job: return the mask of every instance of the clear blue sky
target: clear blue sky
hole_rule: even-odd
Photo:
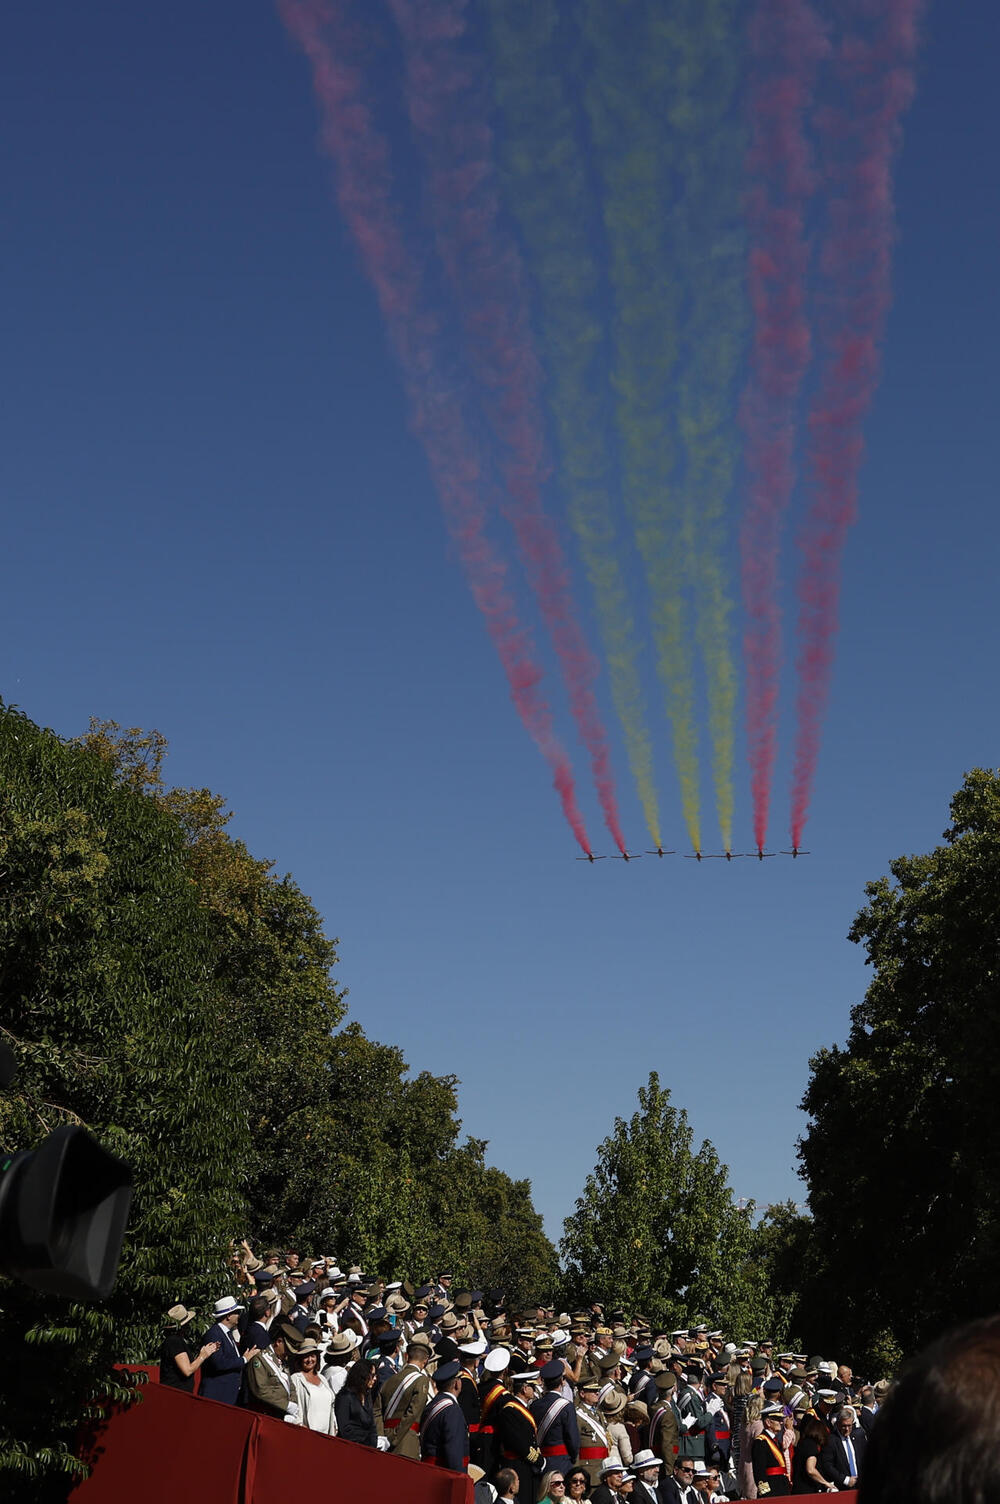
[[[81,733],[91,713],[168,734],[170,780],[224,792],[250,849],[292,872],[337,936],[352,1013],[373,1036],[400,1044],[413,1067],[458,1074],[465,1130],[490,1140],[493,1161],[527,1177],[556,1236],[604,1135],[654,1066],[731,1169],[735,1193],[764,1201],[802,1196],[793,1158],[810,1052],[845,1035],[848,1011],[866,984],[861,955],[844,938],[864,890],[896,854],[928,848],[946,825],[948,798],[969,766],[997,763],[996,661],[998,244],[1000,9],[984,0],[933,10],[897,177],[900,234],[884,378],[869,424],[861,513],[844,561],[843,630],[804,862],[578,864],[538,755],[522,731],[444,531],[369,290],[331,198],[307,72],[266,0],[176,0],[169,8],[41,0],[0,20],[2,188],[4,578],[0,694],[65,735]],[[682,844],[675,781],[661,779],[669,844]],[[629,841],[646,845],[619,755],[622,802]],[[784,845],[787,766],[775,801],[774,844]],[[738,842],[749,843],[747,779],[740,771]]]

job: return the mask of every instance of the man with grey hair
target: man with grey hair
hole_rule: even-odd
[[[819,1465],[824,1476],[835,1482],[839,1490],[852,1490],[857,1488],[867,1439],[863,1430],[856,1425],[856,1412],[852,1406],[844,1405],[837,1412],[833,1431],[820,1456]]]

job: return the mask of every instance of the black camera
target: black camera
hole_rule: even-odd
[[[0,1270],[40,1291],[77,1299],[104,1299],[110,1294],[115,1280],[132,1197],[131,1167],[107,1151],[81,1126],[61,1126],[49,1134],[36,1149],[18,1152],[0,1165]],[[0,1087],[9,1084],[14,1074],[14,1058],[8,1048],[0,1045]]]

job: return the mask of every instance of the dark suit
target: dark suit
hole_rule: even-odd
[[[859,1408],[858,1417],[860,1425],[864,1431],[866,1437],[870,1437],[872,1426],[878,1412],[867,1406],[863,1406]]]
[[[682,1486],[672,1475],[661,1479],[659,1486],[660,1497],[664,1504],[693,1504],[693,1500],[699,1497],[693,1486]]]
[[[219,1344],[218,1350],[207,1358],[201,1368],[200,1394],[204,1398],[213,1399],[224,1403],[235,1404],[240,1391],[243,1373],[244,1361],[236,1346],[237,1333],[217,1323],[208,1330],[203,1340],[204,1344],[215,1342]]]
[[[855,1487],[846,1480],[855,1473],[849,1464],[847,1448],[843,1437],[836,1430],[831,1435],[820,1456],[819,1467],[824,1476],[836,1483],[839,1490]],[[862,1471],[864,1452],[867,1442],[863,1428],[855,1426],[849,1439],[854,1450],[857,1474]]]

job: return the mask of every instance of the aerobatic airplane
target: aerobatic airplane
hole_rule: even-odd
[[[655,850],[649,851],[645,854],[655,855],[660,858],[661,858],[668,854],[677,854],[673,849],[665,849],[661,847],[657,847]]]
[[[626,850],[620,853],[613,854],[612,859],[618,859],[627,862],[640,859],[642,854],[630,853]]]
[[[810,852],[794,846],[790,850],[784,851],[780,854],[789,855],[794,859],[802,855],[810,854]]]
[[[605,856],[598,856],[589,851],[586,855],[576,858],[577,860],[586,861],[593,864],[596,861],[605,859]]]
[[[773,857],[777,854],[764,851],[762,848],[758,848],[756,852],[751,854],[760,862],[767,858]]]

